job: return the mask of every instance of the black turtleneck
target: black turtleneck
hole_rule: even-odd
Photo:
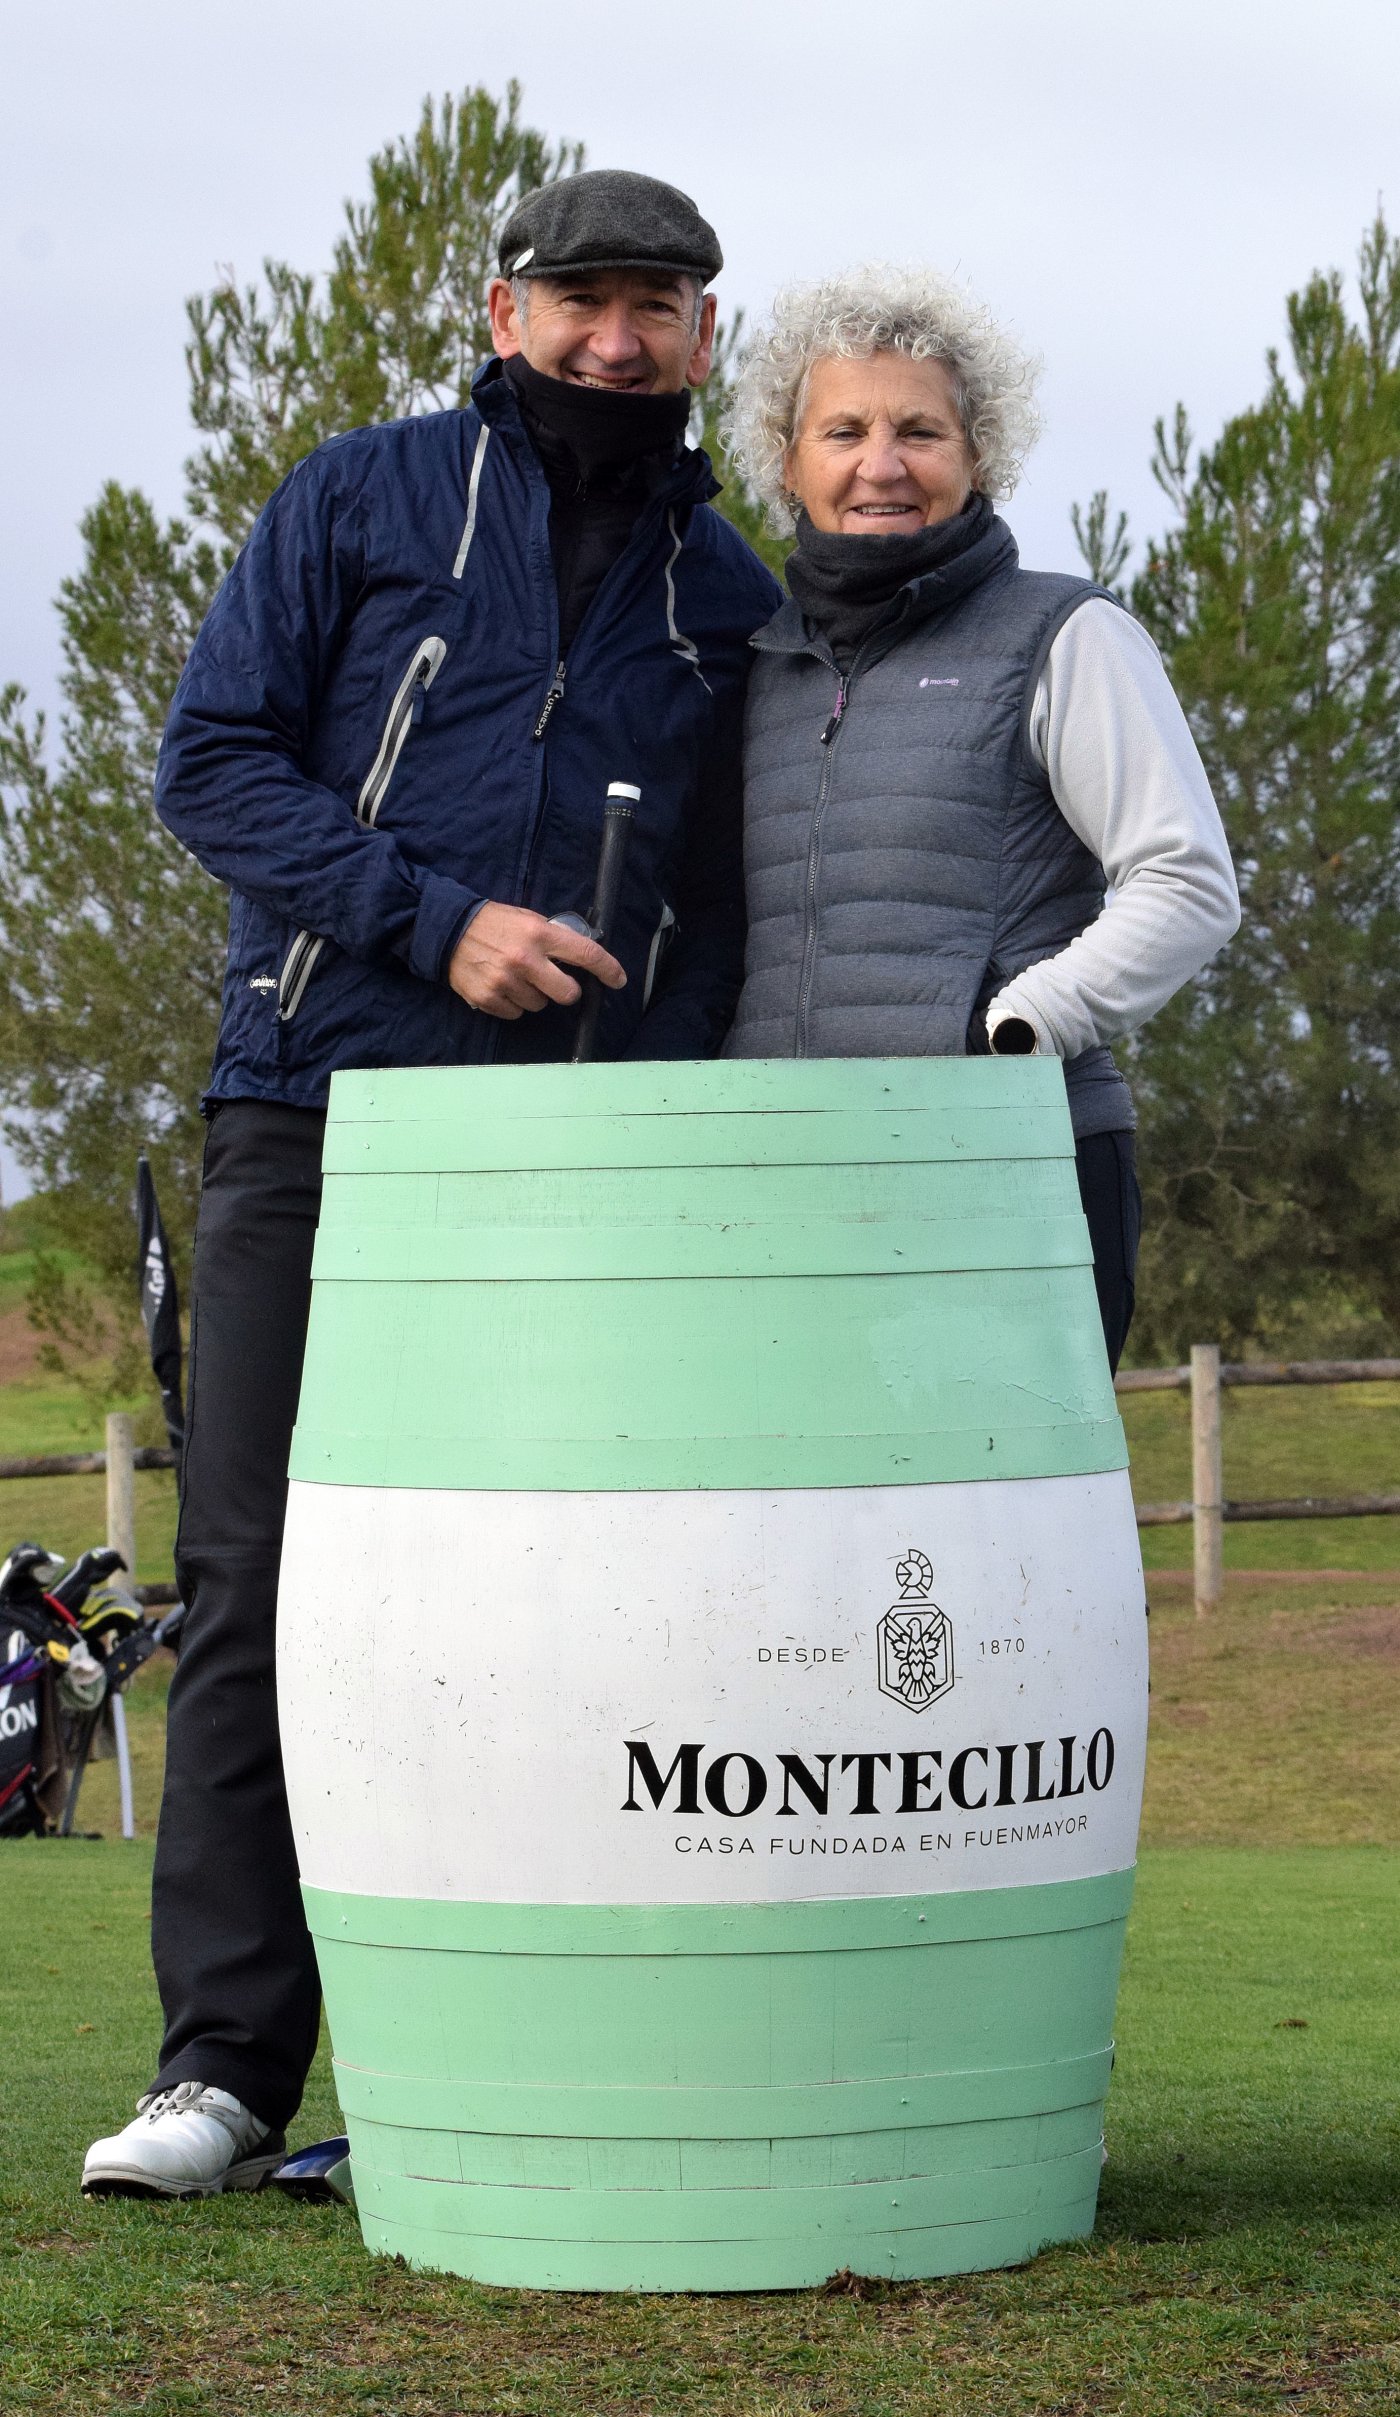
[[[689,415],[689,392],[636,395],[574,385],[549,377],[516,354],[502,364],[518,398],[528,433],[545,470],[551,491],[550,542],[558,592],[561,655],[567,650],[597,590],[624,549],[639,516],[678,458]]]
[[[799,514],[796,545],[785,566],[788,587],[808,622],[825,638],[843,672],[849,669],[865,639],[905,609],[904,593],[913,583],[943,572],[986,542],[996,526],[992,504],[986,496],[975,493],[956,516],[908,534],[852,534],[816,530],[805,511]]]

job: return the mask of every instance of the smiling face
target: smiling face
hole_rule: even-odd
[[[916,360],[893,350],[866,358],[822,357],[810,371],[799,428],[785,458],[786,485],[819,531],[850,534],[910,533],[956,516],[967,502],[975,482],[975,465],[960,416],[953,380],[945,364],[933,358]]]
[[[621,393],[667,393],[702,384],[710,369],[716,306],[714,295],[704,296],[696,322],[694,280],[660,271],[618,270],[568,277],[541,276],[529,280],[523,313],[507,280],[493,280],[488,297],[494,345],[501,359],[522,353],[532,368],[561,381]]]

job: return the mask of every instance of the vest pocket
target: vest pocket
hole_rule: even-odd
[[[410,730],[421,721],[425,697],[446,655],[446,641],[432,634],[417,643],[407,669],[396,690],[375,755],[355,807],[355,819],[366,829],[374,826]],[[278,987],[278,1020],[285,1025],[296,1016],[316,964],[326,945],[324,937],[304,928],[296,933],[282,967]]]

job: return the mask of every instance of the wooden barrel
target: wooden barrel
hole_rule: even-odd
[[[1060,1067],[1035,1061],[898,1060],[402,1071],[336,1076],[282,1579],[279,1690],[289,1789],[367,2245],[415,2264],[523,2287],[726,2290],[813,2286],[837,2270],[914,2278],[1009,2264],[1092,2228],[1147,1715],[1144,1596],[1124,1443],[1101,1338]]]

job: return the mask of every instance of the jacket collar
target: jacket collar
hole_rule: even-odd
[[[942,568],[908,581],[900,590],[888,614],[866,637],[857,660],[862,669],[877,661],[917,627],[950,608],[994,576],[1006,576],[1019,565],[1019,553],[1012,531],[996,516],[982,541]],[[769,623],[752,634],[749,643],[760,651],[788,655],[811,654],[835,664],[830,647],[789,596]]]
[[[491,356],[474,375],[471,388],[471,402],[486,425],[512,442],[526,459],[529,469],[543,481],[544,470],[525,423],[516,394],[497,356]],[[655,491],[653,500],[667,508],[678,503],[704,503],[721,491],[709,458],[703,449],[687,447]]]

